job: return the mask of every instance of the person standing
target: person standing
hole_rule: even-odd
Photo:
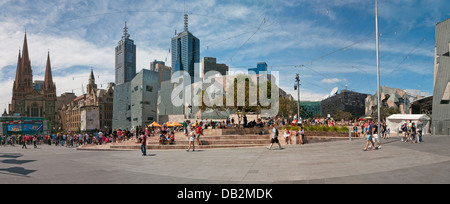
[[[417,139],[418,144],[419,143],[423,141],[422,139],[423,125],[423,124],[420,119],[419,119],[417,123],[418,141]]]
[[[281,144],[280,144],[278,139],[279,133],[279,131],[275,128],[273,124],[272,123],[270,127],[272,128],[271,143],[268,149],[271,150],[272,147],[274,143],[277,143],[279,147],[279,149],[282,149]]]
[[[412,143],[416,143],[416,126],[414,122],[413,122],[411,126],[411,141]]]
[[[141,134],[141,148],[142,156],[146,156],[146,149],[147,141],[146,143],[147,138],[146,134]]]
[[[195,134],[194,130],[190,130],[192,131],[189,133],[189,141],[188,145],[189,145],[187,150],[185,151],[188,151],[189,153],[189,151],[191,147],[191,145],[194,152],[195,150],[195,143],[194,145],[195,138]]]
[[[202,135],[202,125],[200,124],[198,124],[195,129],[196,129],[196,138],[199,146],[201,145],[200,140],[200,138],[199,140],[201,133]]]
[[[37,148],[37,136],[35,135],[32,140],[34,145],[34,148]]]
[[[302,146],[303,142],[304,135],[304,131],[301,125],[299,128],[298,134],[299,136],[299,144],[301,144]]]

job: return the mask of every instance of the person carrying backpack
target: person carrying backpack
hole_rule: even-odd
[[[281,145],[278,139],[279,133],[277,129],[275,128],[273,124],[271,124],[270,127],[272,128],[271,143],[268,149],[271,150],[272,147],[274,143],[277,143],[279,147],[279,149],[284,149],[281,146]]]

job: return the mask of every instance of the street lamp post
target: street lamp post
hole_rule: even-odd
[[[295,88],[298,92],[298,95],[297,100],[298,98],[297,109],[298,107],[297,116],[297,124],[299,123],[300,115],[300,106],[299,108],[300,104],[300,79],[299,74],[296,74],[296,83],[298,84],[294,85],[294,90]]]
[[[380,115],[381,117],[380,108],[381,104],[381,99],[380,80],[380,74],[379,55],[379,41],[378,22],[378,11],[377,0],[375,0],[375,14],[376,20],[375,18],[376,24],[376,49],[377,67],[377,100],[378,118],[378,124],[377,134],[379,135],[380,143],[381,145],[381,135],[379,134],[381,130],[381,120]]]

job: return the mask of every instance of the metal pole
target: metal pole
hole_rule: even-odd
[[[298,99],[297,97],[298,101],[297,106],[298,106],[297,119],[297,124],[299,123],[300,119],[300,106],[299,108],[300,104],[300,79],[299,74],[296,74],[297,89],[298,93]]]
[[[375,4],[376,28],[376,49],[377,67],[377,94],[377,100],[378,118],[378,129],[377,133],[380,140],[380,145],[381,143],[381,135],[379,134],[381,131],[381,115],[380,111],[381,101],[380,79],[380,74],[379,55],[379,40],[378,21],[378,11],[377,0],[375,0]]]
[[[298,110],[297,125],[300,121],[300,117],[301,119],[300,114],[300,79],[299,77],[297,82],[298,92]]]

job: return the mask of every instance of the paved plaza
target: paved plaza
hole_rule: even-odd
[[[194,152],[187,152],[183,150],[173,150],[147,151],[148,156],[141,156],[141,151],[81,151],[74,148],[59,147],[44,145],[35,150],[31,144],[27,149],[23,149],[19,146],[0,146],[0,183],[111,183],[190,184],[205,183],[209,184],[272,183],[381,183],[450,183],[450,136],[424,136],[425,143],[415,144],[401,142],[397,137],[383,141],[382,149],[363,152],[364,141],[359,139],[302,145],[283,145],[284,149],[279,150],[275,144],[271,151],[264,147],[243,148],[235,149],[200,149]]]

